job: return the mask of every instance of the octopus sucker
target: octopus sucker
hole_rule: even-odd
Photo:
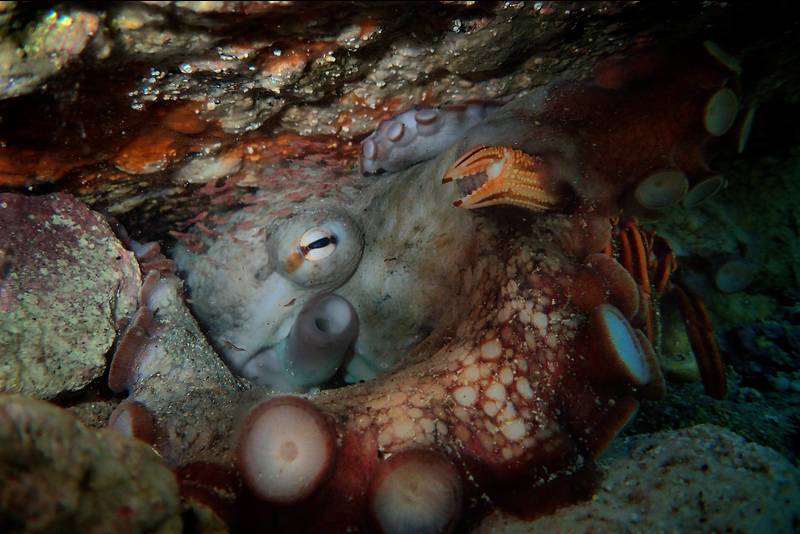
[[[611,304],[601,304],[594,309],[590,315],[591,328],[587,330],[588,338],[583,342],[594,348],[599,357],[594,355],[589,347],[583,350],[584,354],[593,354],[593,357],[585,357],[585,365],[589,366],[588,375],[596,377],[599,384],[621,382],[637,387],[650,383],[652,379],[645,350],[641,345],[637,334],[621,312]]]
[[[460,138],[464,130],[481,122],[497,108],[497,104],[490,102],[470,102],[459,106],[435,107],[415,107],[390,119],[381,122],[375,132],[362,141],[362,150],[360,164],[363,173],[375,173],[383,171],[397,171],[438,155]]]
[[[152,311],[146,307],[140,307],[117,346],[109,371],[108,383],[111,390],[118,393],[128,390],[135,381],[140,360],[147,349],[150,339],[150,331],[154,328]]]
[[[722,88],[710,97],[705,107],[704,122],[706,130],[713,136],[717,137],[726,133],[733,125],[739,110],[739,101],[734,91],[729,88]]]
[[[757,109],[758,108],[752,107],[747,110],[743,115],[739,125],[737,139],[737,153],[743,153],[747,145]]]
[[[721,190],[725,183],[724,175],[719,174],[714,174],[695,183],[687,193],[683,199],[682,203],[684,207],[689,208],[697,207],[712,197]]]
[[[130,437],[134,437],[153,445],[157,443],[155,423],[149,409],[140,403],[129,399],[125,399],[115,408],[110,417],[108,423],[108,427],[112,428],[121,434]]]
[[[669,288],[675,260],[653,236],[639,232],[626,214],[629,207],[655,211],[710,194],[700,184],[709,177],[705,151],[712,137],[724,142],[736,132],[739,96],[729,69],[710,56],[687,68],[653,53],[642,60],[609,60],[593,82],[553,83],[503,107],[472,102],[461,108],[414,108],[384,122],[362,144],[361,170],[369,174],[357,188],[337,190],[323,200],[275,199],[275,206],[252,206],[218,218],[212,231],[196,231],[202,247],[178,244],[168,259],[156,245],[132,243],[144,274],[138,311],[117,345],[108,385],[129,395],[113,417],[112,427],[150,442],[181,475],[183,492],[204,501],[241,528],[271,521],[297,529],[402,532],[450,532],[462,526],[471,499],[484,494],[494,498],[521,485],[537,485],[574,471],[602,453],[637,411],[640,399],[662,397],[665,385],[653,350],[655,299]],[[713,356],[713,336],[705,324],[690,333]],[[723,371],[721,360],[707,359],[707,376]],[[183,304],[183,290],[188,293],[196,321]],[[704,309],[688,300],[698,322]]]
[[[650,382],[640,389],[640,393],[643,398],[650,400],[659,400],[663,399],[666,393],[666,384],[661,369],[656,352],[649,338],[638,328],[635,332],[639,343],[643,351],[646,364],[651,377]]]
[[[685,173],[676,169],[667,169],[657,171],[643,179],[635,188],[635,198],[643,207],[654,209],[664,209],[678,204],[686,195],[689,189],[689,180]]]
[[[739,77],[742,73],[742,69],[740,61],[735,57],[726,52],[725,50],[716,43],[707,39],[703,44],[703,45],[708,53],[722,65],[733,73]]]
[[[629,272],[615,259],[605,254],[599,253],[592,253],[586,257],[583,268],[578,272],[573,283],[572,300],[584,313],[591,313],[599,304],[608,303],[614,305],[626,318],[630,319],[636,315],[639,309],[640,301],[638,287]]]
[[[374,522],[381,532],[444,532],[452,532],[458,523],[463,505],[464,484],[461,473],[445,456],[426,450],[408,450],[394,455],[381,464],[371,482],[369,507]]]
[[[239,470],[248,486],[261,498],[271,502],[287,504],[303,500],[319,488],[330,475],[335,461],[334,435],[324,415],[309,402],[299,397],[276,397],[259,404],[248,415],[239,438],[237,451]]]

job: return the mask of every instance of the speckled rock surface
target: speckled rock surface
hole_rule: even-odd
[[[557,510],[555,514],[530,522],[523,522],[497,512],[485,520],[475,532],[732,532],[796,532],[800,524],[800,470],[773,450],[747,442],[739,436],[723,428],[711,425],[701,425],[685,429],[631,437],[617,441],[599,463],[604,475],[592,500]]]
[[[55,74],[79,56],[91,44],[97,47],[91,52],[99,58],[106,56],[110,50],[98,40],[91,41],[99,29],[101,17],[96,14],[79,9],[69,8],[44,12],[41,17],[29,24],[23,35],[7,35],[14,10],[17,8],[17,2],[4,2],[0,9],[0,24],[4,23],[5,29],[0,35],[0,99],[22,95],[33,91],[48,78]]]
[[[104,219],[70,195],[54,194],[38,198],[0,193],[0,300],[0,392],[17,392],[47,399],[63,393],[79,390],[103,374],[106,363],[106,354],[113,344],[119,322],[129,317],[137,304],[137,292],[141,281],[136,260],[119,242]]]
[[[48,403],[14,395],[0,394],[0,481],[0,532],[142,532],[181,533],[180,507],[177,484],[172,473],[151,448],[142,442],[125,438],[109,430],[90,430],[66,412]]]
[[[110,416],[118,403],[115,401],[92,401],[82,402],[68,408],[67,409],[70,413],[79,419],[83,423],[89,427],[94,428],[104,428],[107,424]]]
[[[700,383],[670,383],[665,398],[659,401],[646,401],[642,403],[636,419],[622,433],[627,436],[656,432],[662,430],[702,424],[712,424],[727,428],[753,442],[775,449],[795,463],[798,459],[797,443],[800,436],[800,395],[790,392],[763,391],[743,385],[741,377],[729,367],[728,372],[729,393],[725,399],[717,400],[706,395]]]

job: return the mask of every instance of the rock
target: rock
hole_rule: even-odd
[[[10,36],[0,40],[0,100],[29,93],[80,55],[98,31],[100,24],[100,17],[96,14],[76,9],[65,8],[46,11],[39,20],[31,23],[22,31],[18,41]],[[14,5],[0,9],[0,15],[10,22]],[[97,55],[103,55],[100,48]]]
[[[0,394],[0,531],[7,532],[181,532],[180,504],[177,484],[172,473],[153,450],[142,442],[124,438],[110,430],[90,430],[66,412],[48,403],[19,396]]]
[[[772,9],[757,13],[731,2],[705,2],[672,9],[629,2],[499,2],[426,2],[409,6],[401,3],[215,2],[160,2],[55,4],[37,11],[18,1],[0,5],[0,114],[7,134],[0,155],[0,185],[17,188],[55,183],[98,209],[138,219],[122,221],[132,228],[144,222],[163,236],[175,221],[190,219],[206,209],[194,194],[205,176],[218,175],[231,181],[255,168],[265,170],[265,160],[277,155],[317,156],[320,152],[309,150],[321,143],[351,170],[357,162],[358,142],[383,120],[414,105],[458,105],[474,100],[512,100],[556,79],[590,78],[599,58],[628,53],[643,43],[668,44],[661,29],[664,19],[682,26],[681,38],[688,43],[738,34],[742,39],[727,51],[743,59],[769,57],[789,67],[797,43],[790,17]],[[192,156],[223,157],[232,150],[245,150],[242,166],[203,162],[211,172],[185,183],[182,168]],[[198,119],[209,125],[204,131],[165,132],[165,116],[189,103],[195,104]],[[763,45],[760,36],[769,34],[776,40]],[[272,174],[280,175],[284,169],[274,166]]]
[[[15,392],[46,399],[65,393],[79,390],[104,373],[107,354],[113,343],[119,323],[127,319],[136,308],[141,277],[134,256],[121,245],[103,218],[69,195],[61,194],[33,197],[11,194],[0,194],[0,297],[0,392]]]
[[[115,401],[90,401],[80,403],[66,409],[73,415],[90,428],[104,428],[107,424],[110,416],[118,403]]]
[[[484,520],[476,532],[681,532],[696,531],[719,532],[796,532],[800,519],[800,470],[774,450],[747,442],[735,433],[713,425],[700,425],[690,428],[630,437],[617,441],[599,464],[604,476],[591,500],[560,509],[552,515],[527,522],[496,512]]]
[[[735,332],[737,343],[734,343],[728,358],[731,365],[742,378],[744,384],[766,391],[773,390],[783,391],[790,390],[797,391],[800,386],[800,371],[798,367],[796,341],[798,326],[791,312],[792,307],[783,307],[773,314],[770,320],[746,325]]]

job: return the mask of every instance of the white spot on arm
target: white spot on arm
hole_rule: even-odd
[[[463,386],[458,388],[453,392],[453,396],[455,400],[459,405],[467,407],[467,406],[471,406],[476,402],[477,398],[477,394],[476,390],[472,387],[468,386]]]
[[[501,402],[505,401],[506,397],[506,392],[505,388],[502,384],[495,382],[488,387],[485,392],[487,397],[491,399],[496,401]]]
[[[538,329],[543,330],[547,328],[548,322],[548,318],[546,314],[540,311],[538,311],[533,314],[532,318],[532,322]]]
[[[517,391],[523,399],[530,400],[532,399],[534,394],[529,382],[526,378],[523,377],[517,380],[515,385]]]
[[[501,431],[506,438],[512,441],[518,441],[525,437],[527,433],[525,422],[518,418],[504,423],[501,427]]]
[[[497,359],[501,356],[502,352],[502,345],[499,339],[495,338],[495,339],[486,342],[481,345],[481,358],[485,361],[492,361]]]
[[[499,375],[500,382],[504,385],[509,385],[513,382],[514,378],[514,373],[510,367],[506,366],[501,369]]]

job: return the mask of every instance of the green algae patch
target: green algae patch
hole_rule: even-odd
[[[123,247],[103,218],[69,195],[59,194],[36,197],[0,193],[0,311],[0,392],[15,392],[48,399],[63,393],[79,390],[103,374],[106,364],[106,355],[112,346],[118,329],[135,311],[141,278],[135,257]]]

